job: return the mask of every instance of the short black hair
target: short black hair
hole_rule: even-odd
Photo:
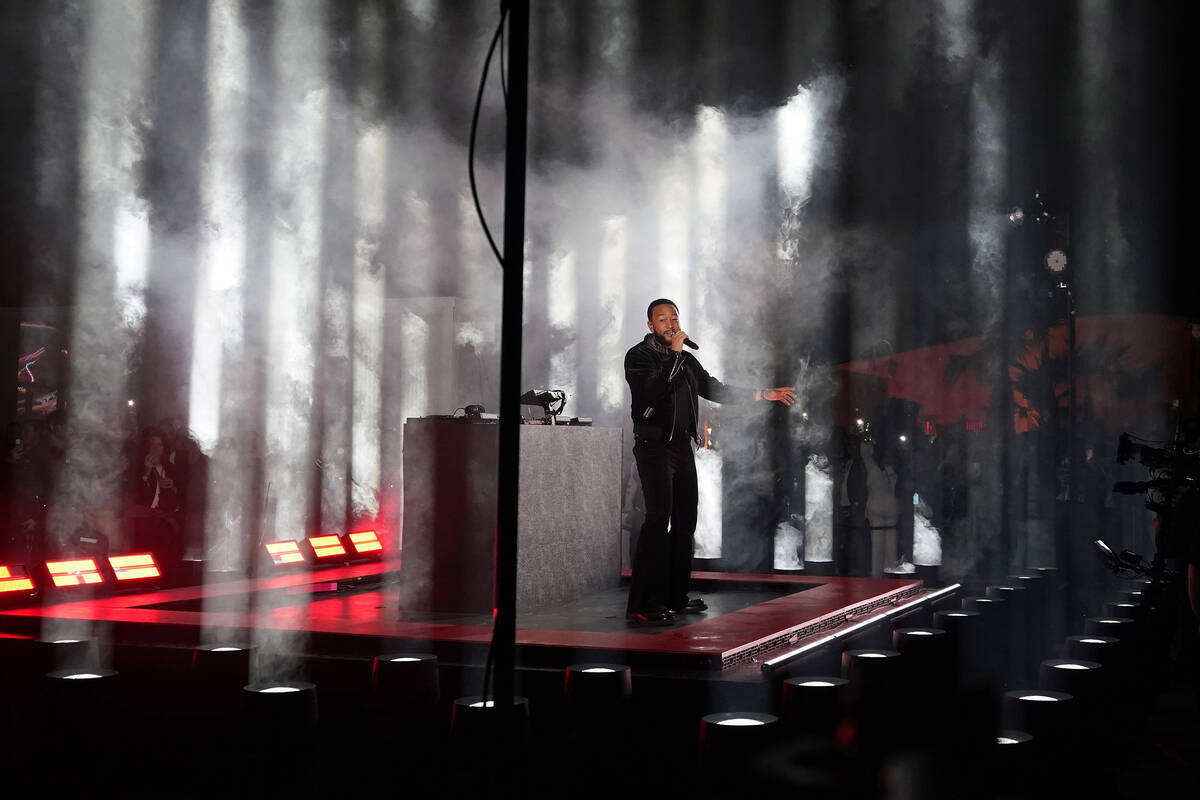
[[[670,304],[678,313],[678,307],[672,300],[665,298],[659,298],[652,301],[647,308],[647,319],[649,322],[652,318],[652,311],[656,306],[664,304]]]

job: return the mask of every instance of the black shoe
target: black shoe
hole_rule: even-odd
[[[683,614],[702,613],[707,610],[708,606],[701,598],[687,598],[685,602],[678,606],[673,606],[669,609],[675,615]]]
[[[674,614],[668,609],[663,607],[639,611],[635,611],[631,610],[626,612],[626,620],[627,624],[637,626],[662,625],[669,625],[675,621]]]

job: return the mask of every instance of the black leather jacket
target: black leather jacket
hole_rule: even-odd
[[[687,432],[691,438],[698,439],[695,424],[699,418],[697,395],[719,403],[746,402],[753,400],[755,391],[724,384],[707,373],[695,357],[687,352],[676,353],[657,344],[650,333],[642,341],[628,350],[624,362],[625,376],[631,390],[632,402],[631,412],[635,435],[651,441],[670,441],[675,431],[675,389],[678,381],[686,381],[688,388],[686,395],[692,404],[691,415],[692,424]]]

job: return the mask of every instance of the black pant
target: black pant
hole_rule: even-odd
[[[685,602],[690,579],[694,532],[696,527],[698,494],[694,457],[691,440],[686,434],[677,433],[670,442],[654,442],[635,436],[634,454],[645,500],[646,516],[639,534],[633,559],[633,574],[627,609],[633,612],[650,610],[658,605],[678,606]]]

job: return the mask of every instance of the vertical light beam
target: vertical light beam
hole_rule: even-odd
[[[244,445],[231,436],[222,442],[221,417],[244,412],[238,402],[242,380],[243,299],[246,241],[244,220],[245,186],[241,175],[243,135],[247,105],[247,38],[239,23],[240,1],[217,0],[210,7],[208,39],[208,126],[210,138],[202,175],[202,202],[206,219],[202,228],[195,304],[189,396],[189,426],[201,448],[212,459],[206,496],[205,531],[206,568],[212,572],[244,569],[240,541],[248,534],[242,518],[247,481],[239,463],[237,448]]]
[[[371,71],[360,91],[359,104],[363,114],[356,149],[356,220],[353,313],[353,394],[351,480],[351,512],[356,516],[374,516],[378,513],[381,469],[381,381],[385,303],[385,271],[379,258],[386,213],[388,155],[386,130],[375,121],[375,70],[382,56],[384,24],[376,7],[365,6],[359,24],[360,39],[365,50],[364,61]]]

